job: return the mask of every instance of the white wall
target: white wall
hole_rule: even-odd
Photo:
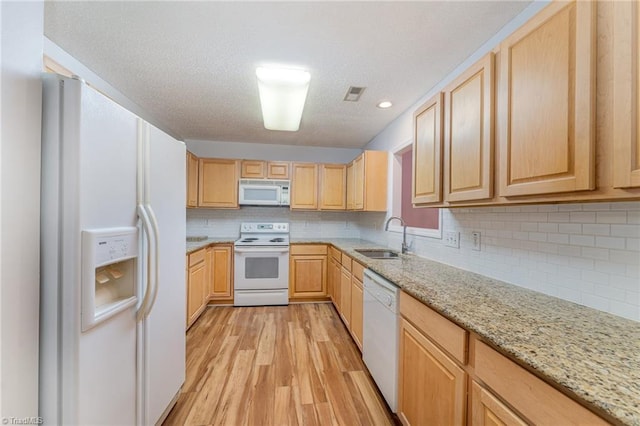
[[[0,221],[0,340],[2,344],[0,351],[1,381],[0,388],[0,418],[38,416],[39,257],[41,101],[41,82],[43,42],[43,2],[5,2],[0,4],[1,16],[1,56],[0,193],[2,202]]]
[[[314,147],[287,145],[250,143],[242,142],[230,142],[195,140],[185,140],[188,150],[198,156],[203,157],[233,158],[244,159],[273,160],[327,163],[348,163],[363,151],[360,149],[355,149],[320,147]]]

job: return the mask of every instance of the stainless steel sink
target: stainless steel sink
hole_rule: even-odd
[[[356,252],[372,259],[396,259],[399,257],[399,253],[391,250],[381,249],[355,249]]]

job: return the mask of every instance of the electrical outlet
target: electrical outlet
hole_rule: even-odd
[[[472,233],[472,249],[477,251],[481,251],[481,234],[479,231],[475,231],[473,232]]]
[[[455,231],[447,231],[446,234],[445,244],[450,247],[457,248],[459,248],[459,232]]]

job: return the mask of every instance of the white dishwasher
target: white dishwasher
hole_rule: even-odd
[[[379,275],[367,269],[364,273],[363,342],[363,359],[370,373],[384,397],[392,412],[397,412],[397,393],[399,321],[398,316],[399,288]]]

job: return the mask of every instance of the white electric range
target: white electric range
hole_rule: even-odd
[[[288,305],[289,265],[289,223],[241,223],[240,237],[235,243],[234,306]]]

